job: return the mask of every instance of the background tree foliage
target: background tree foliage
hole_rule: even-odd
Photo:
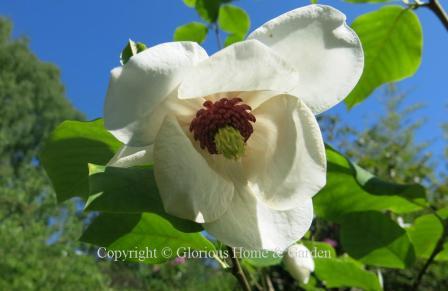
[[[76,255],[79,247],[76,241],[82,226],[76,214],[75,203],[71,202],[60,208],[55,206],[55,196],[36,158],[44,140],[57,124],[66,119],[79,119],[83,116],[71,106],[64,96],[64,88],[60,81],[59,71],[54,65],[41,62],[30,51],[26,39],[12,40],[11,35],[12,24],[7,20],[0,18],[0,200],[0,271],[0,290],[49,290],[61,283],[74,290],[82,286],[99,287],[105,286],[105,281],[98,268],[93,257]],[[55,272],[56,268],[62,272]]]
[[[0,17],[0,228],[0,290],[193,290],[197,287],[210,288],[214,290],[229,290],[235,283],[230,275],[221,273],[198,262],[186,265],[173,263],[160,267],[109,261],[96,259],[96,249],[77,241],[85,224],[92,219],[81,212],[82,205],[79,200],[71,200],[58,207],[54,192],[37,158],[39,152],[45,139],[58,124],[67,119],[80,120],[84,117],[66,99],[59,71],[55,65],[40,61],[30,50],[26,39],[11,39],[12,23],[6,19]]]
[[[428,190],[429,199],[439,208],[445,208],[448,204],[448,200],[446,195],[448,187],[448,178],[438,171],[442,165],[438,159],[434,159],[429,149],[431,141],[417,142],[416,134],[426,120],[416,118],[416,114],[423,106],[419,104],[404,106],[406,94],[398,91],[394,85],[390,85],[384,91],[383,100],[386,112],[381,116],[376,116],[375,123],[370,127],[360,131],[349,125],[341,123],[339,116],[323,116],[320,121],[327,141],[344,150],[346,155],[363,167],[378,176],[390,181],[405,183],[422,183]],[[424,262],[420,261],[411,268],[403,270],[381,270],[384,281],[384,290],[408,290]],[[448,280],[444,274],[448,274],[448,261],[440,260],[435,263],[424,278],[419,290],[440,290],[448,288]],[[322,239],[331,238],[340,244],[339,231],[336,225],[320,224],[320,230],[318,236]],[[399,218],[410,224],[418,216],[415,214],[409,214]],[[396,221],[399,217],[391,213],[389,215]]]
[[[79,119],[83,116],[71,106],[64,96],[64,88],[60,81],[60,75],[58,69],[53,65],[39,61],[29,50],[26,39],[11,40],[10,36],[12,27],[9,21],[2,19],[0,23],[0,134],[0,173],[7,174],[11,171],[17,173],[21,166],[28,163],[34,158],[41,147],[43,141],[55,126],[65,119]]]

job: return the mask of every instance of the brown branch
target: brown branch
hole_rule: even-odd
[[[416,4],[418,5],[414,7],[417,8],[422,7],[426,7],[428,8],[438,17],[441,22],[445,27],[448,32],[448,16],[447,14],[441,5],[438,0],[431,0],[427,3],[421,4]]]
[[[216,22],[214,25],[214,30],[217,42],[218,49],[222,49],[223,46],[221,40],[218,24]]]
[[[236,277],[244,291],[251,291],[251,288],[249,283],[248,282],[244,272],[242,269],[238,259],[235,254],[235,252],[233,248],[232,247],[228,247],[231,263],[232,261],[232,267],[231,271],[234,276]]]
[[[268,288],[266,289],[269,291],[275,291],[275,290],[273,286],[273,284],[268,273],[265,273],[265,279],[267,283]]]

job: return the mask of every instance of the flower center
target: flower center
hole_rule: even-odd
[[[214,141],[216,149],[219,154],[223,154],[225,158],[232,159],[237,159],[243,155],[245,151],[245,146],[244,148],[245,143],[244,139],[238,130],[230,126],[226,126],[222,128],[220,128],[214,137]]]
[[[199,141],[201,149],[207,149],[210,154],[222,154],[229,159],[236,159],[240,157],[244,154],[245,147],[245,143],[251,135],[253,131],[252,122],[256,121],[255,116],[250,112],[251,107],[246,104],[242,103],[242,99],[238,98],[223,98],[215,102],[207,101],[202,104],[206,108],[201,108],[196,114],[190,125],[190,130],[193,134],[195,140]]]

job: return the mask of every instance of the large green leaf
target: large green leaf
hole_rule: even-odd
[[[88,163],[102,164],[106,164],[120,147],[121,143],[114,138],[104,127],[102,119],[88,122],[72,121],[66,121],[59,125],[51,135],[46,143],[44,148],[40,156],[42,163],[49,177],[56,192],[58,201],[61,202],[75,196],[85,197],[89,193],[88,172]]]
[[[436,246],[439,240],[443,234],[443,225],[439,219],[433,214],[429,214],[427,215],[421,216],[416,219],[411,227],[407,229],[408,234],[411,240],[416,252],[417,256],[421,258],[429,258],[429,257]]]
[[[259,255],[255,256],[246,258],[244,260],[245,263],[249,263],[251,265],[255,267],[266,267],[271,266],[278,265],[281,263],[283,256],[278,254],[279,253],[268,251],[264,251]]]
[[[130,168],[100,167],[89,164],[91,174],[89,179],[90,189],[90,194],[85,207],[86,210],[100,211],[104,213],[137,213],[148,212],[158,214],[175,226],[179,226],[182,229],[201,231],[202,227],[198,224],[192,221],[177,218],[167,214],[164,209],[159,194],[154,177],[153,170],[151,167],[136,167]]]
[[[317,216],[323,218],[337,221],[347,213],[372,210],[390,210],[397,213],[403,213],[415,211],[421,209],[421,205],[425,205],[425,190],[421,185],[415,184],[405,185],[390,183],[379,179],[363,169],[347,160],[345,157],[327,145],[326,151],[328,168],[327,175],[327,184],[313,199]]]
[[[329,244],[322,242],[308,241],[304,241],[304,243],[311,252],[313,256],[315,264],[315,275],[324,283],[327,288],[352,287],[361,288],[365,290],[381,290],[381,288],[377,276],[373,273],[365,270],[363,265],[360,263],[347,256],[337,257],[334,249]]]
[[[241,8],[237,7],[233,5],[224,5],[220,7],[219,13],[218,24],[222,30],[231,34],[242,36],[244,37],[250,28],[250,19],[247,13]]]
[[[437,212],[438,215],[444,219],[448,219],[448,207],[444,207],[446,208],[439,209]]]
[[[329,244],[324,242],[310,241],[301,241],[310,251],[312,254],[314,259],[327,259],[336,258],[336,253],[333,247]]]
[[[173,225],[170,221],[156,214],[149,213],[135,214],[121,214],[103,213],[92,222],[80,239],[82,241],[104,247],[109,250],[141,252],[145,254],[141,259],[137,258],[129,258],[125,261],[140,261],[151,264],[160,263],[175,258],[178,254],[182,254],[189,248],[193,250],[213,251],[215,248],[213,244],[201,235],[195,228],[189,230],[187,225],[181,228],[177,225]]]
[[[196,1],[197,0],[183,0],[184,4],[187,6],[192,8],[195,7]]]
[[[364,290],[382,290],[377,276],[373,273],[366,270],[357,262],[351,258],[346,256],[337,258],[331,259],[315,259],[315,274],[324,283],[327,288],[352,287],[362,288]]]
[[[366,264],[383,267],[396,268],[402,269],[410,266],[415,261],[415,251],[405,230],[384,214],[371,211],[373,212],[366,212],[354,213],[346,215],[341,223],[340,237],[343,248],[350,256]]]
[[[366,98],[379,86],[386,83],[398,81],[414,74],[417,70],[420,64],[421,60],[423,40],[421,27],[418,18],[411,9],[405,9],[399,6],[386,6],[376,11],[365,14],[359,17],[353,22],[352,27],[361,39],[365,55],[365,68],[360,80],[354,89],[345,100],[348,107],[352,107]]]
[[[135,167],[131,168],[99,167],[95,165],[89,164],[90,176],[89,175],[90,195],[85,207],[86,210],[119,213],[131,213],[152,212],[160,213],[164,212],[162,204],[155,181],[152,168]]]
[[[200,44],[204,41],[207,35],[208,31],[208,30],[207,26],[199,22],[193,22],[177,27],[174,33],[173,39],[176,41],[192,41],[196,42]]]
[[[244,35],[233,34],[229,34],[226,38],[224,45],[226,47],[234,43],[239,42],[244,40]]]

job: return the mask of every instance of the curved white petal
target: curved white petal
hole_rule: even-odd
[[[183,81],[179,88],[179,98],[185,99],[208,96],[217,93],[239,91],[272,90],[274,91],[285,92],[296,86],[299,78],[298,73],[280,57],[263,44],[255,40],[250,40],[237,43],[227,47],[213,55],[208,59],[197,65]]]
[[[274,97],[278,95],[279,95],[283,94],[278,92],[267,90],[263,90],[265,91],[260,91],[242,92],[237,94],[236,93],[234,97],[238,97],[242,99],[244,103],[250,106],[252,110],[255,110],[265,102]]]
[[[204,224],[204,229],[209,233],[225,244],[234,247],[240,247],[251,250],[257,250],[262,249],[276,251],[283,251],[290,245],[301,238],[308,230],[311,224],[313,217],[313,209],[311,197],[306,199],[297,204],[295,208],[284,211],[274,210],[255,198],[248,188],[237,189],[231,205],[223,216],[214,222]]]
[[[112,71],[104,108],[105,127],[120,141],[131,146],[145,146],[152,143],[159,128],[152,127],[151,118],[158,105],[170,95],[177,95],[176,90],[180,82],[194,65],[208,57],[204,49],[194,42],[175,42],[171,43],[164,43],[150,48],[134,56],[122,67],[117,67]]]
[[[207,163],[203,156],[196,150],[182,128],[174,117],[167,116],[161,127],[156,139],[154,147],[154,172],[156,181],[165,210],[170,214],[183,218],[193,220],[199,223],[214,221],[223,215],[230,205],[234,194],[234,188],[233,184],[213,170]]]
[[[166,116],[170,114],[175,115],[179,122],[183,125],[190,124],[196,113],[199,109],[203,108],[203,104],[205,100],[202,98],[198,98],[185,100],[181,100],[177,98],[177,91],[175,94],[171,94],[163,100],[151,114],[148,119],[145,123],[145,132],[148,133],[149,138],[148,141],[153,142]]]
[[[311,253],[304,245],[300,244],[296,244],[289,247],[284,257],[285,269],[290,273],[292,277],[301,282],[307,284],[309,280],[311,272],[313,272],[315,267],[313,258]]]
[[[315,117],[308,107],[299,99],[289,95],[279,95],[270,99],[258,107],[253,113],[257,120],[254,124],[254,132],[247,142],[246,153],[242,160],[248,180],[248,185],[255,194],[272,208],[283,210],[292,208],[303,199],[310,198],[320,190],[326,183],[326,162],[325,149],[321,133]]]
[[[133,147],[124,145],[114,156],[108,163],[107,166],[119,167],[124,168],[143,165],[153,165],[153,145],[148,146],[144,147]]]
[[[288,93],[298,96],[308,105],[315,114],[325,111],[345,98],[355,86],[361,76],[364,64],[363,50],[359,38],[351,28],[345,22],[346,18],[344,14],[334,8],[323,5],[309,5],[286,13],[264,24],[249,35],[248,39],[257,39],[268,46],[281,56],[299,72],[300,76],[297,87]]]

